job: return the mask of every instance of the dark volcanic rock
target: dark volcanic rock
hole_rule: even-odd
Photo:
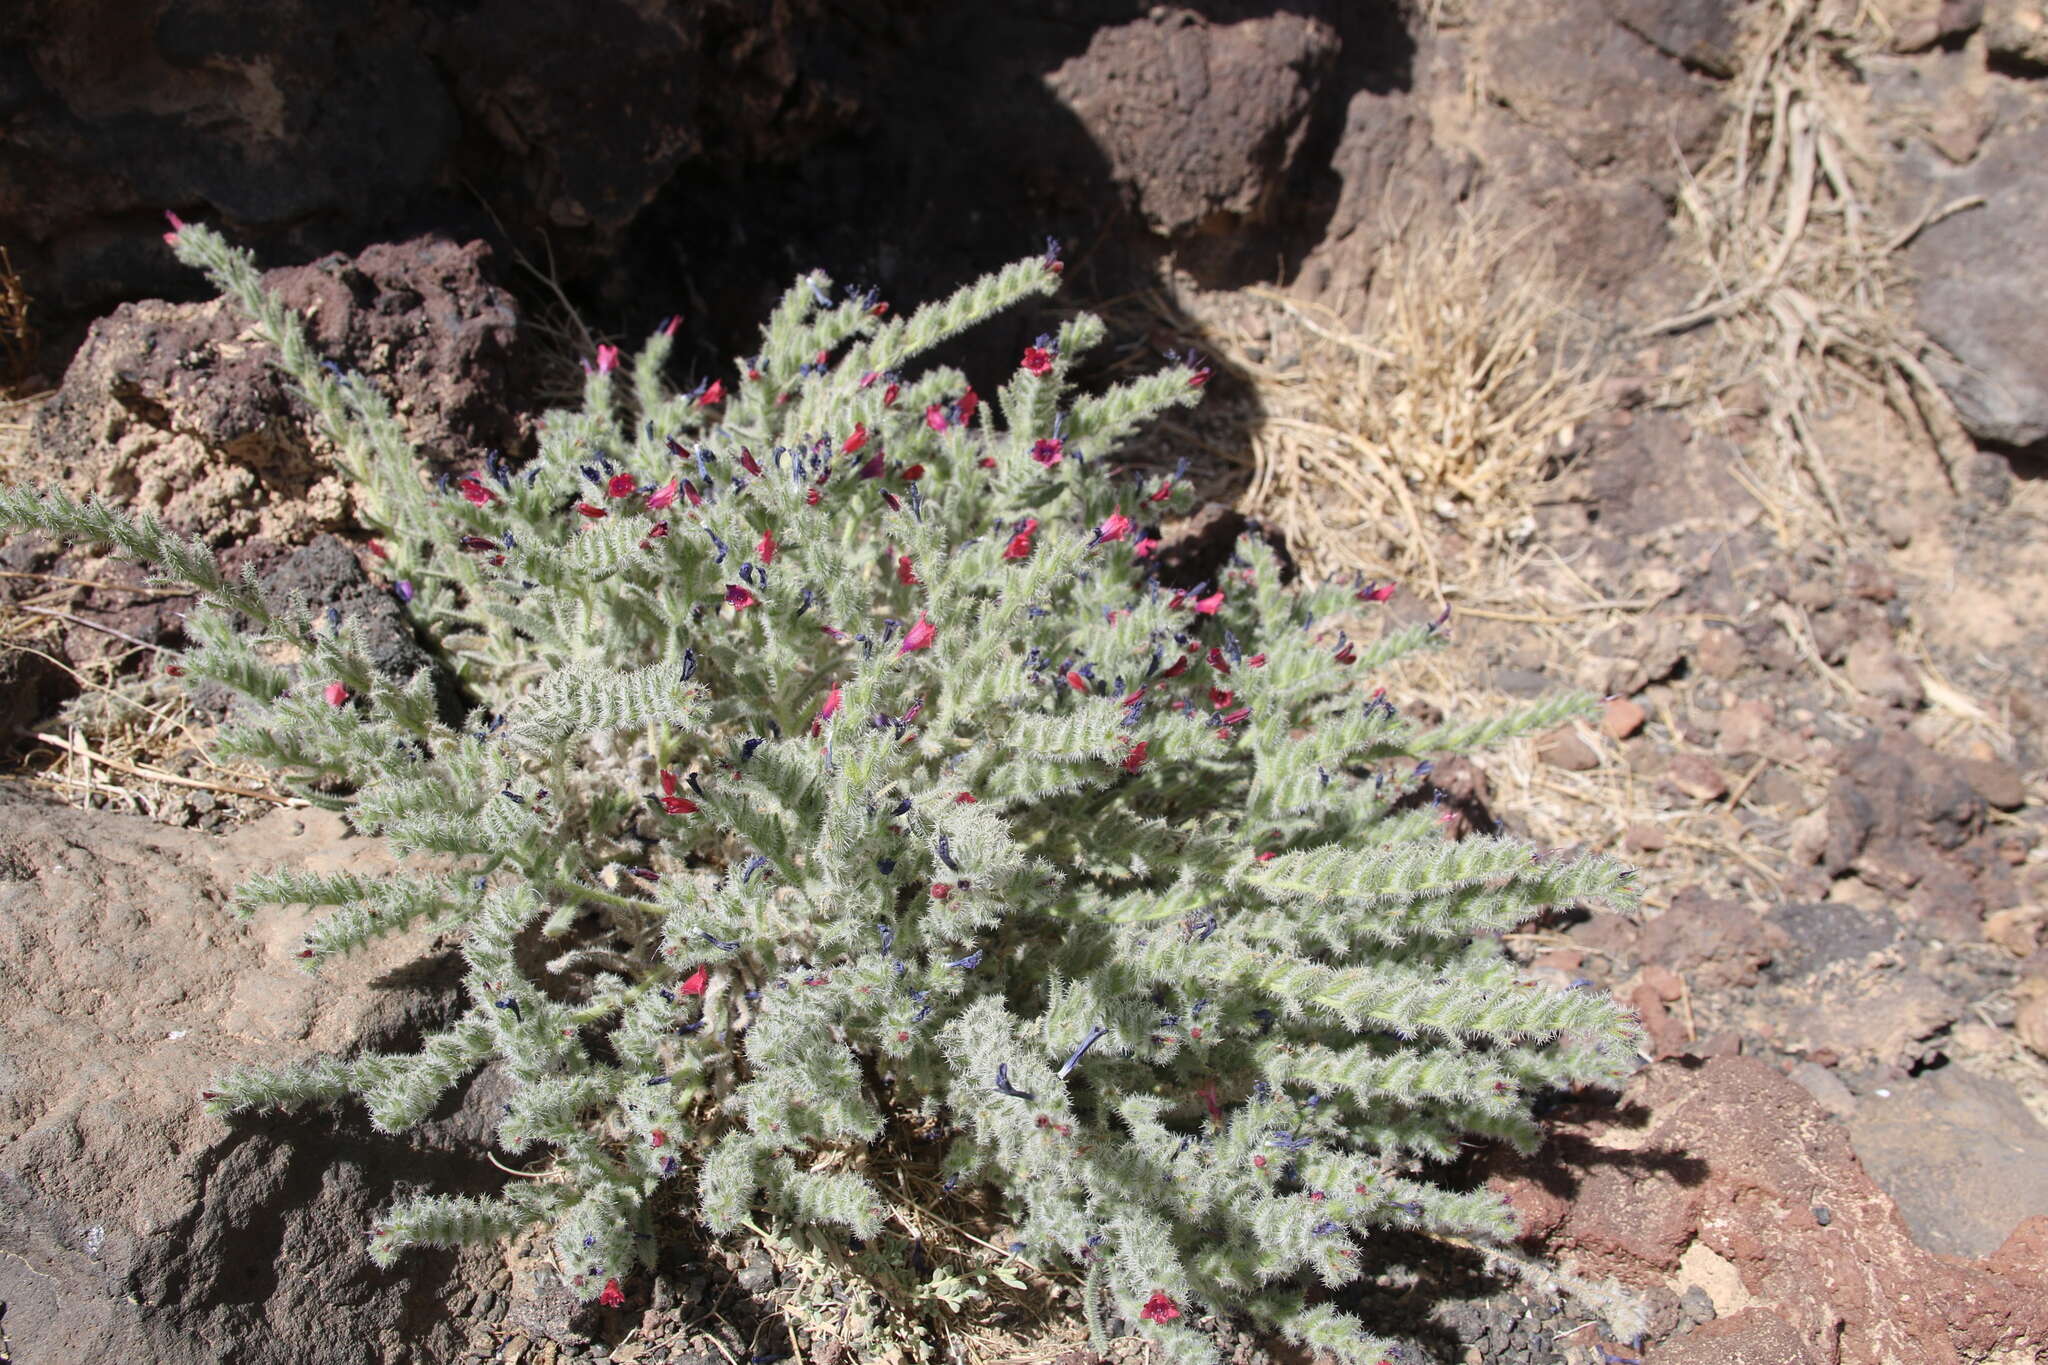
[[[1211,24],[1193,10],[1159,5],[1140,21],[1096,31],[1086,52],[1052,74],[1051,85],[1108,155],[1118,180],[1133,194],[1140,212],[1152,230],[1166,236],[1229,231],[1262,218],[1284,181],[1305,137],[1310,106],[1338,51],[1337,34],[1323,23],[1284,13],[1233,24]]]
[[[225,301],[194,305],[151,301],[123,306],[94,325],[55,397],[36,411],[32,432],[39,462],[64,472],[72,488],[154,513],[175,529],[219,544],[255,536],[289,543],[348,521],[347,493],[306,406],[271,365],[267,351]],[[365,375],[390,399],[408,433],[431,462],[447,465],[477,459],[487,447],[516,451],[523,441],[513,347],[518,317],[509,295],[483,281],[480,268],[487,248],[422,239],[268,272],[264,279],[286,303],[308,316],[311,341],[324,357]]]

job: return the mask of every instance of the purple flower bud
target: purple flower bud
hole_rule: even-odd
[[[1058,1074],[1063,1080],[1073,1071],[1093,1045],[1109,1032],[1106,1028],[1098,1026],[1092,1030],[1084,1040],[1069,1056],[1060,1068]]]
[[[409,580],[399,580],[393,587],[394,594],[401,602],[408,603],[414,599],[415,591],[413,583]]]
[[[1012,1085],[1009,1079],[1007,1063],[997,1065],[995,1088],[999,1093],[1029,1101],[1036,1099],[1032,1093],[1019,1090]]]

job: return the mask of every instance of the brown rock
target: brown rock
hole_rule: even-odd
[[[2016,958],[2024,958],[2039,948],[2043,925],[2048,922],[2048,908],[2037,905],[2016,905],[1985,916],[1985,937]]]
[[[1647,712],[1642,706],[1626,698],[1614,697],[1604,703],[1602,718],[1602,730],[1610,739],[1621,740],[1631,737],[1639,732],[1647,719]]]
[[[1735,13],[1719,0],[1604,0],[1617,22],[1668,56],[1688,66],[1724,78],[1734,75],[1740,58],[1737,45],[1739,31]]]
[[[1977,1075],[1951,1065],[1893,1081],[1862,1097],[1848,1129],[1857,1154],[1870,1176],[1893,1197],[1916,1242],[1931,1251],[1967,1258],[1993,1254],[2023,1218],[2048,1217],[2048,1134],[2007,1082]]]
[[[2014,765],[2005,761],[1964,758],[1956,762],[1960,773],[1974,791],[1989,805],[2001,810],[2017,810],[2026,804],[2026,794],[2022,776]]]
[[[1309,107],[1337,52],[1337,35],[1322,22],[1285,13],[1228,24],[1213,24],[1191,9],[1158,5],[1143,19],[1096,30],[1085,53],[1067,62],[1049,77],[1050,86],[1108,156],[1114,175],[1134,191],[1140,211],[1153,231],[1168,236],[1224,232],[1262,217],[1271,206],[1307,133]]]
[[[2048,1339],[2048,1266],[2031,1255],[2044,1237],[2040,1219],[2021,1226],[1991,1259],[1979,1263],[1936,1255],[1914,1244],[1891,1201],[1860,1167],[1842,1129],[1800,1087],[1760,1060],[1729,1055],[1695,1067],[1655,1064],[1628,1082],[1616,1112],[1566,1111],[1550,1144],[1536,1158],[1501,1162],[1489,1183],[1507,1192],[1522,1183],[1574,1192],[1564,1216],[1538,1244],[1584,1276],[1616,1275],[1626,1283],[1668,1285],[1681,1257],[1716,1259],[1733,1267],[1750,1302],[1792,1327],[1792,1340],[1740,1309],[1729,1311],[1698,1349],[1677,1337],[1649,1359],[1693,1365],[1739,1360],[1777,1363],[1809,1358],[1835,1365],[1951,1365]],[[1736,1356],[1767,1347],[1778,1354]]]
[[[1767,753],[1767,738],[1774,738],[1775,712],[1768,703],[1755,700],[1742,700],[1729,707],[1722,715],[1717,740],[1719,751],[1730,756],[1746,757]]]
[[[2048,265],[2026,250],[2048,208],[2048,127],[2030,120],[2003,120],[1968,166],[1938,176],[1928,192],[1950,197],[1985,194],[1986,205],[1930,225],[1904,254],[1918,280],[1916,322],[1941,350],[1929,369],[1956,404],[1959,420],[1975,437],[2001,446],[2026,447],[2048,438],[2048,342],[2026,300],[2038,297],[2048,278]],[[2048,58],[2048,34],[2042,0],[2011,0],[1991,8],[1985,24],[1993,50]],[[1985,272],[1984,261],[2005,262],[2000,271]],[[1985,490],[1997,499],[1996,484]]]
[[[1635,854],[1660,851],[1668,846],[1668,833],[1661,827],[1651,823],[1637,822],[1629,825],[1624,832],[1622,843],[1625,852]]]
[[[1998,56],[2021,65],[2035,67],[2048,66],[2048,4],[2041,0],[1985,0],[1980,6],[1989,50]]]
[[[2016,1011],[2014,1028],[2021,1042],[2039,1056],[2048,1059],[2048,991],[2043,991],[2022,1002]]]
[[[317,871],[366,870],[376,862],[372,841],[346,838],[339,814],[281,811],[221,839],[116,815],[31,805],[0,789],[0,821],[12,874],[0,876],[0,976],[10,983],[0,1036],[9,1071],[0,1095],[0,1297],[16,1359],[98,1365],[243,1361],[275,1364],[456,1358],[463,1340],[445,1306],[460,1259],[446,1252],[410,1257],[401,1273],[378,1272],[363,1254],[363,1232],[405,1179],[456,1192],[483,1193],[494,1184],[475,1153],[489,1141],[491,1119],[477,1107],[399,1138],[374,1134],[357,1108],[222,1121],[203,1115],[196,1096],[224,1066],[402,1044],[461,1008],[454,977],[418,971],[416,947],[387,940],[311,979],[294,958],[308,918],[269,910],[244,926],[221,903],[233,882],[284,857]],[[420,985],[398,985],[390,974],[405,966]]]
[[[1732,678],[1740,672],[1747,661],[1747,648],[1739,634],[1726,628],[1711,627],[1701,631],[1693,650],[1693,659],[1708,676],[1723,679]]]
[[[1721,122],[1714,87],[1616,21],[1601,0],[1564,0],[1536,11],[1496,12],[1481,34],[1480,49],[1489,71],[1491,92],[1519,116],[1558,140],[1581,170],[1625,169],[1662,180],[1670,171],[1648,147],[1650,142],[1705,151]],[[1651,110],[1656,131],[1645,138],[1643,118]],[[1623,6],[1646,18],[1651,5]]]
[[[1538,752],[1543,761],[1551,766],[1568,771],[1587,771],[1597,768],[1600,763],[1599,757],[1587,743],[1571,730],[1565,729],[1553,733],[1540,744]]]
[[[1685,993],[1684,983],[1678,975],[1662,964],[1653,962],[1645,965],[1641,974],[1642,983],[1654,991],[1660,999],[1668,1003],[1676,1001]]]
[[[1645,1359],[1645,1365],[1821,1365],[1821,1358],[1809,1349],[1796,1330],[1782,1318],[1764,1308],[1748,1308],[1700,1326],[1653,1349]]]
[[[1754,985],[1761,969],[1772,962],[1781,945],[1783,933],[1736,902],[1712,898],[1695,886],[1678,891],[1663,914],[1645,924],[1636,945],[1636,954],[1645,964],[1654,963],[1684,978],[1702,991]]]
[[[1907,710],[1917,709],[1925,697],[1915,669],[1886,641],[1863,635],[1850,643],[1845,654],[1845,670],[1850,682],[1857,690],[1895,707]]]
[[[1726,777],[1714,763],[1703,755],[1688,752],[1675,755],[1666,778],[1679,792],[1696,801],[1707,802],[1718,800],[1726,796],[1729,789]]]
[[[150,301],[125,305],[93,325],[56,395],[35,412],[31,439],[45,468],[61,472],[75,493],[91,492],[157,515],[175,530],[220,544],[253,538],[290,542],[349,523],[349,494],[308,407],[270,365],[269,349],[246,334],[246,322],[223,300],[197,305]],[[512,298],[480,275],[487,247],[424,239],[265,273],[264,280],[289,305],[308,315],[311,341],[324,358],[362,372],[390,398],[409,437],[431,462],[446,466],[475,459],[489,446],[516,453],[523,435],[513,413],[520,382],[509,359],[518,321]]]

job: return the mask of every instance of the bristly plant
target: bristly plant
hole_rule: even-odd
[[[0,490],[0,526],[113,545],[201,594],[183,671],[239,695],[239,722],[223,740],[403,856],[383,878],[280,870],[242,887],[238,903],[328,906],[299,953],[311,969],[378,936],[422,929],[460,939],[470,1007],[416,1050],[235,1070],[203,1098],[210,1113],[358,1097],[380,1130],[406,1129],[487,1064],[511,1078],[498,1144],[548,1169],[493,1198],[409,1197],[370,1230],[374,1258],[547,1227],[569,1283],[609,1303],[656,1243],[651,1200],[678,1180],[711,1230],[829,1225],[877,1239],[898,1195],[874,1145],[892,1123],[940,1134],[945,1182],[994,1186],[1027,1252],[1085,1269],[1092,1322],[1106,1296],[1175,1362],[1217,1359],[1195,1316],[1229,1311],[1346,1362],[1376,1363],[1397,1349],[1303,1284],[1350,1282],[1374,1229],[1417,1229],[1506,1251],[1513,1220],[1500,1198],[1432,1178],[1467,1134],[1532,1146],[1537,1092],[1626,1074],[1636,1025],[1604,994],[1523,983],[1497,935],[1545,907],[1586,897],[1627,904],[1629,870],[1601,856],[1551,857],[1506,836],[1450,837],[1425,797],[1432,759],[1556,725],[1592,701],[1569,696],[1475,722],[1418,727],[1365,679],[1442,640],[1441,619],[1353,639],[1315,627],[1336,612],[1371,613],[1390,588],[1283,586],[1273,550],[1247,534],[1219,584],[1171,591],[1151,573],[1159,519],[1186,509],[1184,481],[1114,474],[1106,457],[1148,417],[1198,398],[1209,371],[1188,359],[1093,395],[1075,393],[1071,372],[1106,329],[1084,314],[1037,341],[988,405],[954,369],[907,369],[937,343],[1060,282],[1058,252],[1021,261],[905,318],[814,273],[796,282],[736,371],[679,393],[664,384],[673,322],[631,361],[600,347],[579,410],[547,413],[536,458],[430,484],[383,396],[322,362],[246,255],[211,229],[175,223],[166,240],[248,314],[332,442],[397,595],[479,705],[458,728],[438,716],[433,680],[380,675],[354,623],[274,600],[153,520],[53,491]]]

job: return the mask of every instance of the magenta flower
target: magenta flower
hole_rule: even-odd
[[[616,346],[602,344],[597,347],[596,356],[597,371],[602,374],[608,374],[617,368],[620,352]]]
[[[696,400],[697,406],[704,407],[716,405],[724,400],[725,394],[721,380],[714,380]]]
[[[172,230],[163,234],[163,239],[166,243],[175,247],[178,241],[178,234],[187,225],[174,211],[166,210],[164,215],[171,225]]]
[[[922,651],[931,645],[936,633],[936,627],[921,614],[906,634],[899,648],[899,656],[913,652]]]
[[[865,446],[869,439],[869,433],[864,423],[858,423],[851,434],[847,436],[842,444],[841,451],[845,454],[852,454],[857,452]]]
[[[766,529],[757,545],[757,554],[761,562],[765,565],[772,562],[779,548],[771,528]]]
[[[1123,539],[1132,531],[1133,524],[1130,519],[1119,511],[1111,514],[1099,527],[1096,535],[1097,543],[1118,541]]]
[[[344,706],[348,701],[351,695],[346,687],[338,681],[328,683],[323,690],[323,697],[327,704],[336,708]]]
[[[935,433],[942,433],[948,429],[949,423],[943,408],[937,404],[932,404],[927,407],[925,414],[925,420],[928,427]]]
[[[630,496],[636,489],[637,485],[632,475],[622,472],[611,477],[607,484],[607,495],[615,499]]]
[[[743,610],[758,603],[753,593],[743,586],[734,584],[726,586],[724,599],[726,604],[732,606],[737,610]]]
[[[1033,548],[1033,535],[1039,524],[1036,518],[1027,517],[1011,538],[1002,555],[1005,560],[1021,560],[1029,557]]]
[[[1174,1300],[1163,1291],[1156,1291],[1146,1302],[1139,1315],[1141,1319],[1163,1324],[1177,1319],[1182,1313]]]
[[[1060,462],[1063,457],[1063,441],[1057,438],[1040,438],[1034,442],[1030,452],[1032,459],[1044,466],[1050,467]]]
[[[970,385],[958,403],[958,420],[963,426],[971,423],[976,412],[980,400]]]
[[[457,486],[462,498],[478,506],[488,506],[494,499],[494,495],[476,476],[466,476],[459,481]]]
[[[1220,589],[1206,597],[1198,599],[1191,604],[1191,609],[1198,614],[1215,615],[1224,601],[1224,594]]]
[[[647,507],[652,510],[663,510],[673,505],[680,493],[680,480],[672,478],[669,482],[659,487],[647,500]]]
[[[1053,361],[1051,353],[1047,349],[1037,346],[1031,346],[1024,349],[1021,365],[1024,370],[1035,376],[1042,376],[1051,370]]]

